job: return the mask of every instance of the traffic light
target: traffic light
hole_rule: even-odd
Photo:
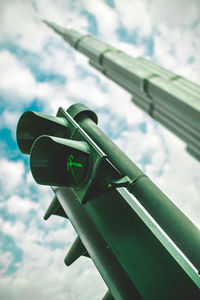
[[[198,275],[180,252],[181,250],[198,270],[200,265],[199,254],[199,231],[183,214],[152,182],[104,133],[97,127],[97,115],[82,104],[74,104],[66,111],[60,107],[55,117],[31,112],[24,113],[19,121],[17,129],[17,139],[20,150],[24,153],[29,153],[31,170],[33,177],[38,184],[51,185],[55,195],[44,217],[45,221],[53,214],[68,218],[77,232],[78,236],[65,258],[65,264],[69,265],[82,255],[91,258],[102,276],[109,289],[104,299],[128,300],[137,299],[184,299],[184,297],[195,299],[200,299],[200,279]],[[131,196],[127,190],[136,197]]]
[[[30,111],[26,111],[28,112],[23,113],[18,122],[17,129],[17,141],[19,148],[20,149],[22,153],[29,154],[32,146],[34,142],[37,138],[38,137],[45,134],[64,138],[67,138],[69,134],[67,125],[68,125],[67,121],[65,118],[61,117],[55,117]]]
[[[36,182],[43,185],[58,186],[75,188],[76,195],[80,202],[86,203],[90,197],[103,191],[107,188],[107,183],[101,175],[106,173],[109,180],[114,180],[119,178],[120,174],[108,161],[105,154],[80,127],[76,121],[71,117],[75,115],[77,120],[83,112],[95,122],[97,122],[97,115],[82,104],[77,105],[73,105],[69,108],[70,114],[61,108],[58,110],[56,118],[51,116],[30,111],[25,112],[19,120],[17,128],[17,140],[19,148],[23,153],[30,154],[30,165],[32,174]]]
[[[34,178],[37,183],[45,185],[61,186],[78,187],[82,186],[87,180],[89,176],[90,172],[90,167],[91,163],[90,158],[90,150],[88,145],[86,142],[76,141],[44,135],[37,138],[32,147],[30,155],[30,161],[31,171]]]

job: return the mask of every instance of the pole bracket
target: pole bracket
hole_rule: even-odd
[[[122,187],[126,187],[131,194],[135,183],[141,178],[143,177],[147,177],[147,175],[143,174],[140,175],[136,176],[135,178],[131,180],[128,176],[125,176],[117,180],[115,180],[108,184],[108,188],[111,189]]]

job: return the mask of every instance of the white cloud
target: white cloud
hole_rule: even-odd
[[[74,230],[71,225],[67,222],[67,228],[55,230],[54,231],[50,231],[45,237],[45,243],[57,243],[66,244],[70,245],[75,239],[76,235]]]
[[[138,0],[133,1],[125,0],[123,1],[117,0],[114,1],[118,16],[119,14],[121,24],[128,30],[132,31],[133,30],[138,30],[140,34],[144,35],[148,35],[151,33],[152,27],[152,21],[149,14],[148,9],[148,2],[146,1],[136,1]]]
[[[148,7],[151,17],[155,24],[166,23],[171,27],[181,24],[185,25],[189,25],[191,24],[200,18],[200,2],[197,0],[192,0],[188,2],[187,0],[171,0],[167,1],[163,0],[154,0],[149,3]],[[148,4],[148,0],[144,1]]]
[[[119,24],[119,19],[116,11],[109,7],[104,1],[98,0],[94,1],[90,0],[83,0],[82,2],[86,10],[94,16],[97,22],[98,28],[98,30],[100,34],[100,36],[102,36],[105,38],[113,38],[113,35],[117,29]]]
[[[1,77],[0,88],[1,92],[6,100],[6,104],[11,106],[10,109],[14,109],[21,110],[21,106],[31,103],[35,98],[39,98],[41,102],[42,101],[46,102],[51,105],[62,106],[68,106],[68,102],[66,99],[66,91],[63,85],[53,82],[37,82],[34,77],[33,73],[20,61],[19,61],[15,55],[6,50],[0,51],[0,73]],[[16,128],[16,121],[19,117],[19,113],[15,111],[5,111],[2,115],[0,123],[0,127],[6,126],[10,129]],[[48,71],[53,72],[58,70],[60,74],[66,74],[66,68],[64,67],[63,60],[59,57],[59,53],[58,55],[60,63],[54,61],[54,57],[47,57],[51,63],[48,67]],[[68,67],[68,72],[70,69],[75,72],[75,66],[71,63],[70,65],[68,56],[66,56],[65,60]],[[51,65],[56,65],[56,67],[51,67]],[[75,74],[73,78],[76,78]]]
[[[10,101],[15,105],[13,106],[19,105],[19,100],[25,102],[32,101],[35,95],[36,85],[35,79],[33,75],[28,68],[23,65],[13,54],[6,50],[2,50],[0,53],[0,78],[1,76],[0,87],[1,91],[4,95],[9,97]]]
[[[80,9],[72,12],[71,5],[72,5],[71,1],[65,1],[61,0],[56,2],[47,0],[25,2],[21,0],[16,1],[12,0],[8,2],[0,2],[0,20],[1,34],[0,41],[5,42],[11,42],[31,52],[38,53],[42,50],[48,39],[52,37],[53,33],[46,25],[42,24],[42,19],[47,19],[51,21],[54,21],[62,25],[64,24],[71,27],[75,27],[78,29],[86,30],[88,26],[88,21],[86,17],[80,14]]]
[[[114,0],[115,7],[117,11],[120,16],[120,20],[125,27],[130,30],[134,30],[135,29],[139,30],[140,34],[150,34],[154,26],[156,27],[164,23],[170,27],[174,27],[181,24],[186,26],[190,25],[199,20],[200,16],[200,5],[198,0],[192,0],[189,2],[186,0],[156,0],[152,1],[146,0],[139,1],[135,0],[131,1],[127,0],[122,1],[118,0]]]
[[[87,28],[89,24],[87,17],[81,14],[82,2],[82,1],[71,2],[71,1],[60,0],[56,2],[51,0],[42,0],[34,4],[37,6],[37,15],[42,19],[44,19],[49,20],[58,24],[62,26],[64,25],[67,27],[71,28],[75,28],[78,30],[86,31]],[[48,30],[49,34],[52,30]]]
[[[31,300],[42,299],[50,299],[52,298],[60,300],[68,299],[71,300],[77,299],[78,300],[84,300],[91,299],[98,300],[100,296],[105,293],[105,286],[91,262],[88,262],[87,259],[79,259],[79,261],[70,267],[66,267],[63,262],[63,253],[59,250],[49,252],[44,250],[42,254],[42,258],[38,257],[38,261],[26,261],[20,266],[20,270],[11,276],[2,278],[0,282],[0,295],[2,299],[29,299],[31,294]]]
[[[143,1],[126,1],[115,0],[114,3],[119,16],[120,22],[124,25],[126,29],[131,31],[134,30],[138,33],[138,39],[142,45],[142,37],[146,35],[153,38],[154,42],[154,55],[153,59],[158,63],[170,70],[198,83],[200,83],[200,61],[198,53],[199,45],[200,42],[199,35],[200,30],[198,24],[200,17],[200,4],[198,0],[186,1],[177,0],[173,1],[158,0],[154,1],[143,0]],[[191,64],[190,60],[192,60],[196,63]],[[138,45],[136,46],[136,52],[137,54]]]
[[[21,0],[15,1],[12,0],[8,2],[1,2],[0,7],[0,15],[1,35],[0,42],[11,42],[18,45],[23,48],[28,50],[32,52],[39,52],[42,48],[47,39],[51,34],[44,25],[41,31],[41,22],[37,16],[37,12],[34,8],[35,5],[33,1],[29,1],[29,2]]]
[[[22,184],[23,184],[24,176],[25,169],[24,164],[22,160],[15,161],[11,161],[4,158],[1,158],[0,161],[0,184],[1,188],[3,191],[11,193],[18,187]]]
[[[112,44],[113,46],[129,55],[133,57],[144,56],[145,54],[146,47],[145,46],[141,44],[142,45],[131,44],[126,42],[122,42],[114,41]]]
[[[0,121],[0,128],[4,128],[5,127],[11,129],[16,128],[16,125],[19,118],[19,115],[15,112],[13,112],[6,110],[2,113]]]
[[[0,117],[0,129],[7,128],[11,130],[13,138],[15,139],[16,137],[16,131],[17,123],[19,119],[19,113],[7,110],[5,110]]]
[[[11,252],[5,251],[7,252],[0,251],[0,255],[1,259],[0,264],[0,275],[2,275],[6,272],[12,261],[12,257],[13,259]]]
[[[26,214],[32,210],[34,210],[38,209],[39,204],[29,200],[28,198],[21,198],[20,196],[16,195],[12,195],[6,202],[7,209],[9,213],[13,214],[17,214],[21,215],[22,214]]]
[[[18,240],[18,241],[23,239],[24,234],[25,230],[25,224],[20,221],[12,222],[4,221],[2,225],[2,226],[1,230],[4,234],[12,236],[14,239]]]
[[[0,295],[2,298],[17,299],[22,299],[27,296],[32,295],[32,299],[47,299],[51,298],[60,299],[88,299],[89,296],[92,299],[99,299],[99,295],[105,293],[105,286],[98,273],[89,259],[85,258],[81,258],[70,267],[64,266],[64,258],[75,236],[71,224],[67,223],[65,230],[52,230],[46,236],[40,227],[35,227],[33,223],[38,223],[35,221],[29,226],[25,226],[22,222],[2,221],[2,232],[10,236],[14,239],[17,247],[23,251],[23,261],[19,263],[19,268],[12,275],[1,278],[0,283]],[[54,243],[55,247],[60,242],[67,244],[67,249],[63,250],[56,248],[52,250],[48,247],[48,243]],[[7,266],[10,264],[10,255],[5,254],[4,265]],[[60,283],[55,285],[55,282]]]
[[[157,176],[152,170],[154,164],[150,165],[148,170],[152,175],[154,180],[159,186],[162,191],[167,194],[170,199],[200,228],[200,212],[199,208],[200,200],[199,194],[200,174],[200,163],[185,151],[185,144],[176,137],[166,129],[162,128],[162,135],[164,139],[165,143],[167,147],[167,160],[162,170],[162,176]]]
[[[166,154],[166,146],[163,142],[162,135],[158,134],[158,130],[153,121],[147,119],[145,123],[146,131],[141,131],[140,127],[145,121],[141,119],[138,119],[138,122],[132,124],[132,126],[122,133],[120,137],[117,139],[115,141],[135,163],[140,165],[141,168],[151,176],[155,173],[159,173],[165,163],[167,159]],[[152,167],[151,168],[151,172],[148,171],[148,166]]]
[[[154,52],[155,60],[160,64],[166,68],[185,77],[198,83],[200,83],[200,59],[198,54],[198,50],[200,46],[199,31],[199,27],[195,27],[192,31],[190,28],[186,28],[182,26],[171,28],[166,24],[161,24],[159,27],[159,33],[154,36]],[[194,61],[191,64],[190,60]]]

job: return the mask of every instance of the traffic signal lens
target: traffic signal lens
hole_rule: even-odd
[[[90,152],[88,144],[85,142],[65,139],[49,136],[40,136],[35,142],[31,150],[30,158],[31,170],[34,178],[37,183],[45,185],[79,187],[85,183],[89,175],[90,171]]]
[[[20,118],[17,127],[17,142],[19,147],[22,153],[29,154],[32,146],[34,142],[39,136],[44,135],[59,136],[57,137],[67,138],[68,136],[68,131],[67,127],[68,123],[66,119],[64,118],[58,117],[54,117],[34,112],[30,111],[26,111]]]

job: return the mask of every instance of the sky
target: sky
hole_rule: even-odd
[[[53,196],[50,187],[36,185],[31,175],[28,156],[20,153],[16,143],[16,128],[18,119],[24,111],[29,110],[55,115],[60,106],[67,108],[72,104],[79,102],[86,104],[98,114],[100,128],[149,176],[170,199],[200,228],[200,199],[199,195],[200,179],[200,164],[185,151],[185,144],[175,136],[145,114],[131,102],[131,95],[89,66],[87,58],[73,49],[40,20],[46,19],[68,28],[72,28],[84,33],[89,33],[135,57],[142,56],[200,85],[200,0],[140,0],[115,0],[65,0],[42,0],[38,1],[30,0],[0,0],[0,180],[0,298],[12,300],[21,299],[43,299],[68,300],[101,299],[106,292],[107,288],[90,259],[81,257],[70,267],[65,266],[64,259],[76,235],[69,221],[53,215],[47,222],[42,219]]]

